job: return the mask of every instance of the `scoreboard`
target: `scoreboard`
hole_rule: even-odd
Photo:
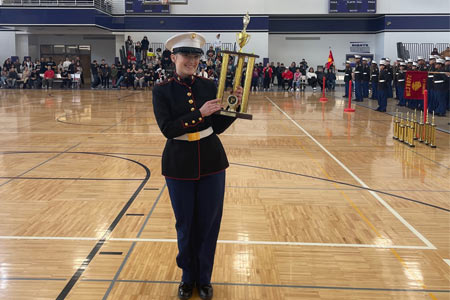
[[[376,0],[329,0],[329,13],[376,13]]]
[[[156,13],[154,14],[168,13],[170,12],[169,5],[151,4],[147,4],[143,3],[143,0],[125,0],[125,13],[128,14],[149,14]]]

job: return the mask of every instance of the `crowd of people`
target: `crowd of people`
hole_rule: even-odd
[[[269,62],[264,67],[262,62],[256,64],[251,73],[251,90],[256,91],[280,90],[291,91],[304,91],[309,85],[314,93],[318,86],[323,90],[323,79],[327,91],[334,91],[338,72],[344,73],[345,93],[344,97],[348,97],[350,79],[354,82],[355,101],[361,101],[368,97],[371,89],[371,98],[379,101],[378,111],[386,111],[387,99],[394,97],[393,89],[399,106],[421,109],[422,101],[418,100],[404,99],[403,94],[405,83],[405,71],[412,70],[438,72],[429,74],[427,84],[429,92],[430,111],[435,111],[437,115],[444,116],[450,105],[448,92],[450,65],[450,49],[438,54],[435,48],[427,61],[422,57],[418,57],[417,61],[397,59],[391,66],[390,58],[385,58],[378,64],[374,61],[355,55],[356,66],[352,69],[351,62],[347,60],[345,69],[337,70],[333,64],[325,68],[319,66],[316,71],[310,67],[305,59],[298,63],[294,62],[287,66],[279,62]],[[167,48],[163,51],[159,48],[153,51],[146,35],[142,40],[134,43],[129,36],[124,45],[128,54],[125,62],[109,65],[103,58],[100,63],[95,60],[90,64],[91,84],[92,89],[126,88],[141,89],[152,86],[167,79],[173,75],[174,67],[170,57],[171,53]],[[13,62],[8,57],[0,68],[0,88],[42,88],[51,89],[56,81],[60,82],[60,88],[81,88],[84,83],[84,73],[79,56],[73,59],[68,58],[56,64],[51,57],[32,60],[27,56],[22,63],[17,60]],[[204,54],[199,64],[197,75],[213,80],[217,83],[222,66],[220,34],[215,41]],[[235,76],[236,66],[231,56],[227,68],[226,86],[231,87]],[[244,63],[241,86],[243,86],[248,66]]]
[[[69,88],[76,87],[80,88],[83,81],[83,67],[82,69],[80,58],[70,59],[66,57],[65,61],[60,61],[57,65],[51,57],[37,59],[33,62],[30,57],[26,57],[22,63],[18,60],[13,62],[10,57],[6,59],[0,69],[0,88],[25,88],[33,89],[44,88],[51,89],[55,80],[59,80],[61,83],[61,88]]]

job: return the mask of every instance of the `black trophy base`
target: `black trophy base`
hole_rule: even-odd
[[[222,110],[216,112],[215,114],[231,117],[245,119],[252,120],[252,116],[251,114],[241,113],[239,112],[226,110],[222,109]]]

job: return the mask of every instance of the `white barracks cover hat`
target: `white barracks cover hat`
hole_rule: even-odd
[[[175,35],[168,39],[165,44],[166,48],[170,50],[173,54],[180,53],[191,53],[204,54],[202,49],[206,42],[205,37],[199,33],[191,32],[187,33],[183,33]]]

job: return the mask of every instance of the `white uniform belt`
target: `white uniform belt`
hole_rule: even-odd
[[[350,76],[350,74],[345,74],[345,76]]]
[[[405,79],[398,79],[399,82],[405,81]]]
[[[374,77],[379,76],[377,74],[373,74],[370,76]]]
[[[367,74],[365,71],[363,74]]]
[[[208,127],[208,128],[201,131],[196,132],[192,133],[188,133],[174,138],[174,139],[178,140],[191,141],[189,142],[196,141],[197,141],[203,138],[207,137],[212,134],[213,134],[213,130],[212,127]]]
[[[379,80],[379,82],[385,82],[385,80]]]
[[[428,75],[428,78],[433,78],[435,76],[433,75]]]
[[[443,83],[445,81],[443,80],[437,80],[439,81],[434,81],[434,83]]]
[[[360,73],[360,71],[356,71],[353,73]]]

